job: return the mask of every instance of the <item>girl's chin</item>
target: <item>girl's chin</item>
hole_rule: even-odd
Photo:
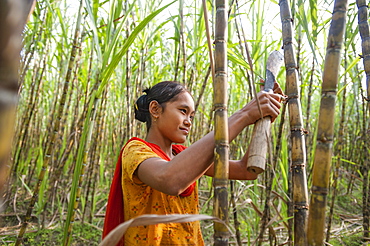
[[[176,140],[172,142],[176,143],[181,144],[185,143],[186,139],[187,138],[178,138],[180,139],[176,139]]]

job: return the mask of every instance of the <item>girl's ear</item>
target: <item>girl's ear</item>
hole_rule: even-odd
[[[149,107],[149,112],[154,118],[158,118],[162,111],[162,106],[155,100],[154,100],[150,102]]]

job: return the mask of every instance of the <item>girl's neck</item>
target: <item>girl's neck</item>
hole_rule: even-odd
[[[163,138],[154,136],[152,134],[148,133],[146,138],[145,140],[150,143],[152,143],[158,145],[165,154],[171,159],[173,158],[172,149],[172,143],[170,142],[165,141]]]

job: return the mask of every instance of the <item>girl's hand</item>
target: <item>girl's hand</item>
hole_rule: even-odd
[[[274,85],[273,91],[275,94],[279,94],[284,98],[286,98],[286,96],[283,92],[279,84],[279,82],[278,84],[275,80]],[[264,82],[266,82],[262,79],[260,79],[260,90],[264,90]]]
[[[278,83],[275,81],[273,90],[275,94],[279,94],[280,95],[284,98],[286,98],[286,96],[283,92],[279,84],[280,83]]]
[[[260,91],[257,95],[258,99],[258,103],[256,98],[252,99],[247,105],[243,107],[242,111],[246,114],[247,120],[247,125],[253,124],[258,120],[264,117],[269,116],[271,117],[271,122],[273,122],[280,113],[281,104],[280,103],[282,96],[279,92],[282,92],[280,87],[278,86],[274,88],[274,92],[272,91],[268,92],[264,91]],[[259,109],[258,104],[259,102],[261,111]]]

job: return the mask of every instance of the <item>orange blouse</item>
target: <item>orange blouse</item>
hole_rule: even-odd
[[[124,201],[124,215],[126,221],[135,217],[145,214],[199,214],[198,194],[198,190],[196,186],[193,193],[189,196],[184,197],[167,195],[154,189],[140,181],[134,174],[135,171],[140,163],[149,158],[155,157],[159,157],[151,148],[141,141],[133,140],[127,144],[122,153],[122,186]],[[184,223],[172,223],[133,227],[129,228],[124,236],[125,240],[125,245],[145,245],[149,246],[164,245],[204,245],[199,221]]]

